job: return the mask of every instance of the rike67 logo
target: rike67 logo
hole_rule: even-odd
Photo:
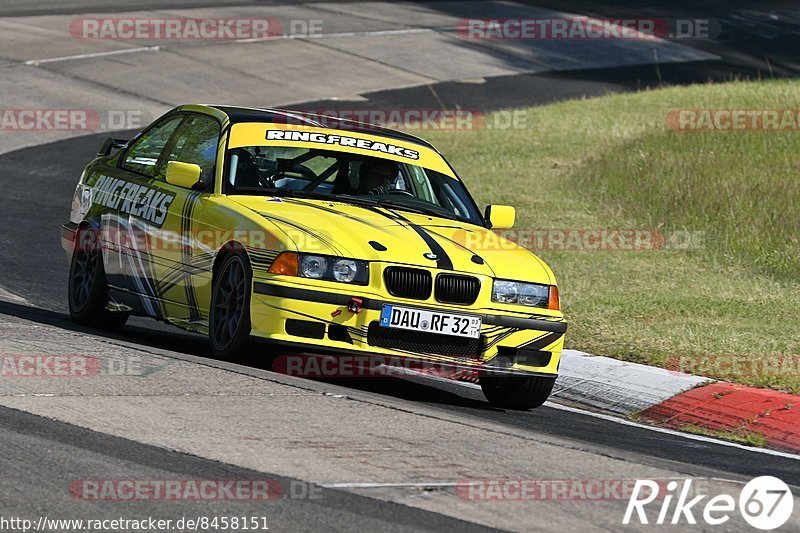
[[[794,502],[792,493],[786,483],[779,479],[771,476],[762,476],[749,481],[741,491],[737,499],[727,494],[720,494],[712,497],[702,494],[693,497],[692,479],[684,480],[682,486],[676,481],[667,482],[665,494],[660,492],[664,485],[652,480],[637,480],[630,498],[622,523],[628,526],[632,519],[642,524],[649,524],[647,510],[652,511],[658,510],[657,518],[651,523],[658,525],[697,524],[699,518],[708,525],[723,526],[738,512],[749,525],[760,530],[773,530],[785,524],[792,515]],[[646,509],[651,502],[655,504]]]

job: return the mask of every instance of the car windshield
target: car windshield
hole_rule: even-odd
[[[227,158],[229,163],[225,183],[225,194],[254,194],[294,196],[329,199],[362,205],[372,205],[482,224],[482,220],[473,201],[460,181],[444,174],[418,166],[381,158],[364,156],[337,151],[278,146],[250,146],[230,149]]]

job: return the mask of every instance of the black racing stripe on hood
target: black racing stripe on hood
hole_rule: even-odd
[[[383,207],[388,211],[394,215],[398,220],[402,220],[420,236],[429,248],[432,253],[436,255],[437,259],[437,267],[444,270],[453,270],[453,264],[451,259],[439,243],[422,227],[412,222],[407,218],[393,210]]]
[[[426,228],[426,230],[451,243],[461,248],[472,255],[472,256],[480,258],[483,262],[489,269],[492,273],[492,275],[495,275],[494,269],[492,268],[490,263],[483,257],[479,255],[469,248],[460,243],[441,234],[435,231]]]
[[[453,270],[453,264],[451,259],[439,243],[423,228],[408,221],[409,226],[424,240],[432,252],[436,255],[438,268],[445,270]]]

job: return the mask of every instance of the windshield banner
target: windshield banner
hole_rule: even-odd
[[[250,146],[284,146],[313,149],[321,149],[351,153],[371,157],[378,157],[404,163],[415,165],[454,177],[453,172],[438,152],[422,145],[397,139],[350,131],[285,124],[263,123],[239,123],[232,126],[229,149]]]

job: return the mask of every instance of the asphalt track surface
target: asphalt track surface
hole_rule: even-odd
[[[0,314],[76,332],[86,331],[70,323],[65,311],[67,269],[59,241],[58,225],[65,220],[76,180],[106,135],[81,137],[0,155],[4,196],[0,211],[2,288],[28,300],[24,302],[0,302]],[[7,408],[0,408],[0,446],[4,451],[0,460],[0,515],[38,515],[43,509],[69,515],[76,503],[65,497],[63,489],[80,471],[87,477],[108,478],[123,470],[133,477],[154,478],[173,476],[216,478],[250,478],[268,475],[91,431]],[[760,475],[776,475],[795,487],[800,487],[800,461],[643,429],[546,406],[528,414],[493,409],[473,393],[456,386],[388,379],[384,380],[337,380],[334,385],[420,404],[440,411],[492,422],[541,435],[559,437],[600,456],[610,455],[634,458],[641,463],[670,468],[689,476],[746,479]],[[439,102],[486,109],[545,103],[567,97],[587,96],[670,83],[687,83],[740,76],[758,76],[770,71],[777,75],[795,76],[797,67],[786,50],[797,50],[797,26],[766,36],[763,27],[750,27],[747,34],[731,43],[702,44],[721,57],[721,61],[663,66],[658,73],[651,67],[642,67],[514,76],[491,79],[482,85],[450,82],[435,85],[436,98]],[[279,502],[269,508],[270,525],[278,529],[297,530],[363,528],[367,530],[479,530],[478,526],[433,513],[342,491],[327,489],[321,501]],[[209,366],[216,364],[204,339],[142,319],[133,319],[123,332],[109,336],[142,347],[156,346],[206,359]],[[74,0],[61,2],[47,0],[28,5],[0,0],[0,16],[110,11],[146,8],[158,2],[119,0],[111,10],[106,2]],[[428,87],[371,93],[363,107],[426,107],[434,97]],[[249,504],[224,502],[182,505],[179,515],[254,514]],[[607,4],[530,2],[537,5],[612,17],[621,3]],[[247,5],[243,1],[186,1],[173,2],[174,6]],[[162,505],[142,503],[135,512],[169,518]],[[670,3],[671,13],[684,15],[694,3]],[[118,509],[113,506],[98,508],[97,515],[116,516]],[[712,14],[724,15],[724,8],[714,3]],[[48,479],[47,484],[32,483],[32,479]],[[292,480],[269,474],[286,484]],[[314,108],[325,101],[305,105]]]

